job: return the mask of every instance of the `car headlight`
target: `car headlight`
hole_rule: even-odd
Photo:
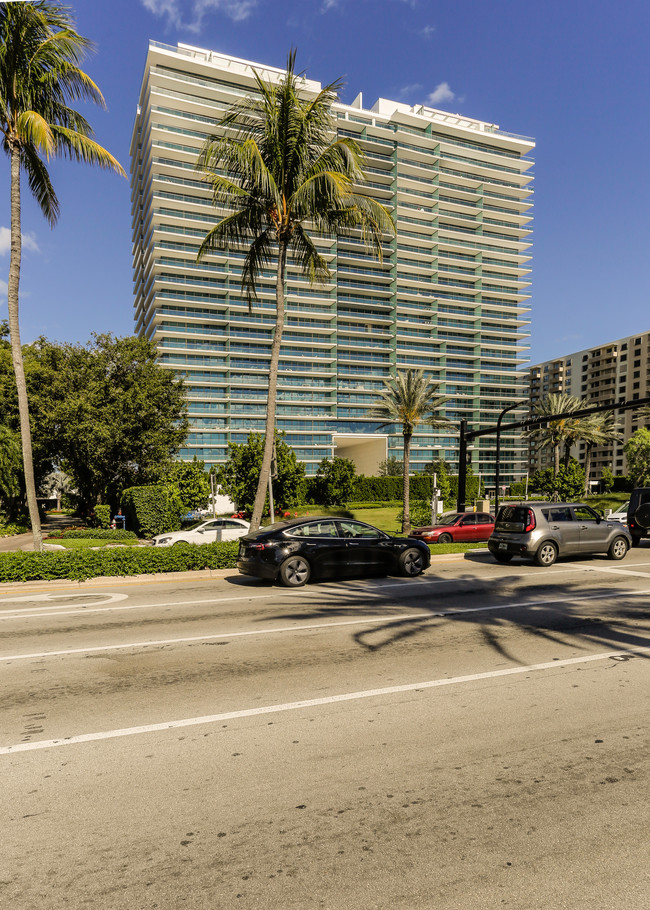
[[[171,537],[163,537],[156,540],[154,540],[154,545],[161,545],[169,543],[172,539]]]

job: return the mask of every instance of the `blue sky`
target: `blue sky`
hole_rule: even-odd
[[[298,66],[321,83],[345,77],[344,102],[362,90],[366,107],[379,96],[435,106],[499,124],[508,131],[536,138],[536,157],[531,363],[650,329],[648,284],[650,183],[648,177],[650,4],[645,0],[546,0],[536,3],[508,0],[449,0],[445,4],[419,0],[251,0],[71,0],[80,33],[96,42],[96,52],[83,66],[103,90],[109,110],[85,109],[99,139],[129,171],[129,143],[149,38],[173,45],[178,41],[281,67],[291,46],[298,49]],[[42,334],[53,340],[85,342],[94,331],[129,335],[133,330],[129,183],[113,174],[66,162],[53,162],[51,172],[63,209],[58,225],[51,231],[24,189],[23,226],[25,245],[21,290],[21,330],[25,343]],[[6,318],[6,278],[8,270],[9,166],[6,158],[0,185],[0,319]]]

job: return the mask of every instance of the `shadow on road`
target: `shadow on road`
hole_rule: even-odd
[[[508,649],[509,632],[516,628],[530,636],[552,642],[563,648],[587,648],[594,645],[622,650],[650,647],[650,628],[642,626],[650,617],[650,573],[647,588],[626,590],[599,582],[545,580],[529,575],[505,574],[497,578],[475,575],[470,569],[462,575],[439,580],[429,574],[418,579],[354,580],[309,586],[304,589],[307,603],[265,616],[260,622],[289,621],[311,621],[366,617],[373,620],[369,627],[352,633],[352,639],[365,651],[374,652],[393,647],[406,640],[423,639],[440,628],[461,624],[475,626],[484,642],[500,655],[513,663],[522,663]],[[630,580],[621,575],[620,583]]]

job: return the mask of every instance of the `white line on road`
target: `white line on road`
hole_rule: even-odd
[[[565,595],[553,598],[530,601],[521,601],[504,604],[467,608],[456,608],[412,614],[395,614],[390,616],[368,617],[335,622],[300,624],[269,629],[261,629],[160,640],[150,640],[110,645],[12,655],[0,656],[0,662],[4,662],[74,655],[163,646],[252,636],[256,636],[348,626],[422,619],[430,619],[481,612],[489,612],[520,608],[533,608],[541,606],[598,600],[622,593],[613,591],[606,594],[602,593],[571,597]],[[650,596],[650,589],[640,591],[630,591],[622,592],[627,596]]]
[[[61,609],[67,605],[54,605],[45,612],[37,612],[29,608],[0,610],[0,620],[26,619],[89,614],[142,609],[210,605],[237,602],[246,603],[250,601],[268,599],[274,596],[282,597],[301,596],[320,593],[321,588],[315,586],[305,590],[268,592],[258,595],[249,595],[243,594],[217,598],[208,598],[184,601],[155,602],[94,607],[78,607],[71,609]],[[359,579],[355,586],[363,592],[380,593],[387,589],[446,584],[454,583],[457,579],[448,577],[436,578],[429,576],[422,576],[417,581],[382,581],[381,586]],[[548,576],[583,571],[600,572],[650,578],[650,565],[647,572],[630,572],[631,568],[647,566],[646,562],[631,565],[626,568],[583,564],[567,566],[555,565],[548,571]],[[112,594],[105,592],[88,593],[67,595],[45,594],[0,598],[0,603],[23,602],[69,597],[82,598],[93,598],[100,597],[109,598],[108,603],[128,598],[128,594]],[[533,567],[521,567],[532,571],[509,572],[508,579],[514,576],[528,579],[539,571]],[[504,568],[495,564],[492,568],[496,570]],[[345,590],[350,591],[351,586],[349,582]],[[490,576],[486,581],[491,582],[494,578]]]
[[[90,742],[216,723],[242,718],[316,707],[343,702],[396,694],[503,677],[532,672],[561,668],[603,660],[627,657],[650,652],[650,647],[629,650],[603,652],[598,654],[578,657],[457,677],[446,678],[361,691],[217,714],[74,736],[50,740],[16,744],[0,748],[0,754],[11,754]]]
[[[307,591],[303,590],[268,592],[258,595],[250,595],[244,594],[219,598],[208,598],[186,601],[152,602],[141,604],[120,604],[120,606],[92,607],[63,610],[56,606],[46,612],[35,612],[29,609],[7,610],[0,610],[0,619],[35,618],[45,618],[53,616],[78,615],[128,610],[191,606],[198,605],[217,605],[225,603],[238,602],[247,603],[251,601],[268,599],[274,596],[284,598],[320,593],[319,588],[311,588]],[[418,581],[403,581],[385,584],[377,588],[378,594],[387,589],[448,583],[446,579],[422,578]],[[367,593],[369,589],[374,593],[369,585],[361,587],[362,592]],[[86,594],[77,596],[93,597],[97,595]],[[125,598],[129,595],[121,595]]]

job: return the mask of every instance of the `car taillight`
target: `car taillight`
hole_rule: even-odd
[[[261,550],[265,549],[267,545],[264,543],[256,543],[258,544],[253,544],[249,545],[249,549],[257,550]]]
[[[535,516],[533,510],[527,510],[525,532],[529,532],[535,529],[536,525],[536,521]]]

